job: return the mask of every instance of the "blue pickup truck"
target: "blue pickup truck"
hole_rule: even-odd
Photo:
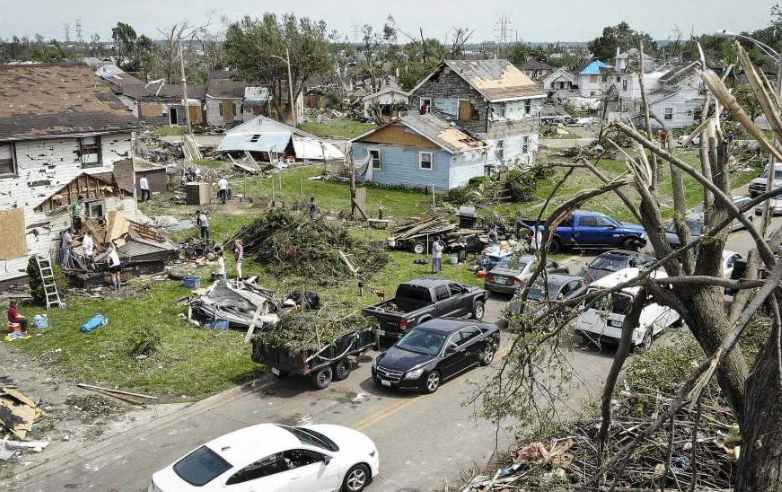
[[[558,253],[561,249],[570,247],[587,249],[594,248],[620,248],[626,250],[636,250],[644,246],[647,241],[645,230],[640,224],[622,223],[604,214],[590,211],[577,210],[557,227],[549,249],[552,254]],[[528,229],[532,230],[534,225],[526,222]]]

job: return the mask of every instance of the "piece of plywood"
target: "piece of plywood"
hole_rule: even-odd
[[[107,218],[106,235],[106,241],[114,240],[117,247],[121,247],[124,243],[124,239],[120,239],[128,233],[130,228],[130,224],[120,211],[110,211]]]
[[[190,118],[191,124],[198,125],[202,123],[202,112],[200,106],[193,105],[189,105],[188,107]]]
[[[379,129],[373,133],[359,140],[361,142],[367,143],[390,144],[425,149],[437,149],[440,147],[428,139],[409,130],[404,125],[398,124],[394,124]]]
[[[139,105],[140,113],[140,117],[157,117],[159,118],[163,116],[163,107],[161,104],[143,103]]]
[[[0,211],[0,231],[3,231],[0,235],[0,259],[11,259],[23,257],[28,255],[28,248],[26,243],[25,226],[24,210],[20,208]]]
[[[234,104],[232,100],[222,101],[223,115],[223,121],[233,121],[234,117]]]

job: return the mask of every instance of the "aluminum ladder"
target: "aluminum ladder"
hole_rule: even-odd
[[[45,293],[46,307],[48,311],[53,306],[57,306],[62,309],[65,308],[60,298],[57,287],[52,266],[51,256],[45,257],[41,255],[35,255],[36,261]]]

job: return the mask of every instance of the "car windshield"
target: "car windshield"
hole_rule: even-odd
[[[782,180],[782,170],[777,167],[775,170],[775,179],[778,180]],[[769,172],[767,168],[762,175],[761,177],[764,178],[768,178],[768,174]],[[775,165],[779,167],[779,164]]]
[[[593,260],[588,266],[589,269],[601,270],[611,272],[616,272],[625,268],[628,266],[628,257],[624,256],[610,255],[601,255]]]
[[[208,483],[228,470],[233,466],[206,446],[202,446],[178,462],[173,466],[173,470],[181,479],[194,486],[202,486]]]
[[[439,354],[446,339],[446,335],[441,333],[432,332],[427,330],[413,329],[398,342],[396,346],[399,348],[410,352],[434,356]]]
[[[508,256],[501,259],[495,268],[500,269],[504,269],[518,271],[522,271],[527,267],[527,262],[522,262],[519,258],[515,258],[512,256]]]
[[[686,223],[691,233],[691,235],[696,237],[701,235],[704,224],[702,221],[696,220],[687,220]],[[672,221],[667,228],[667,232],[675,234],[677,233],[674,221]]]
[[[338,445],[324,435],[313,430],[301,427],[295,427],[281,426],[296,436],[302,444],[322,448],[322,449],[334,452],[338,451]]]
[[[532,286],[528,295],[528,299],[535,301],[542,301],[546,298],[545,293],[545,284],[542,280],[538,280]],[[549,299],[554,299],[559,286],[555,285],[549,285]]]

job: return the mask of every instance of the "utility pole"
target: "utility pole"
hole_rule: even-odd
[[[294,100],[294,96],[292,76],[290,60],[289,49],[290,48],[286,47],[286,59],[287,63],[288,79],[290,99],[290,103],[291,109],[294,125],[294,127],[298,127],[298,116],[297,111],[296,104]]]
[[[192,135],[192,131],[189,110],[189,104],[185,71],[183,52],[181,35],[179,41],[179,53],[181,65],[181,78],[183,90],[184,104],[187,126],[187,132]]]

